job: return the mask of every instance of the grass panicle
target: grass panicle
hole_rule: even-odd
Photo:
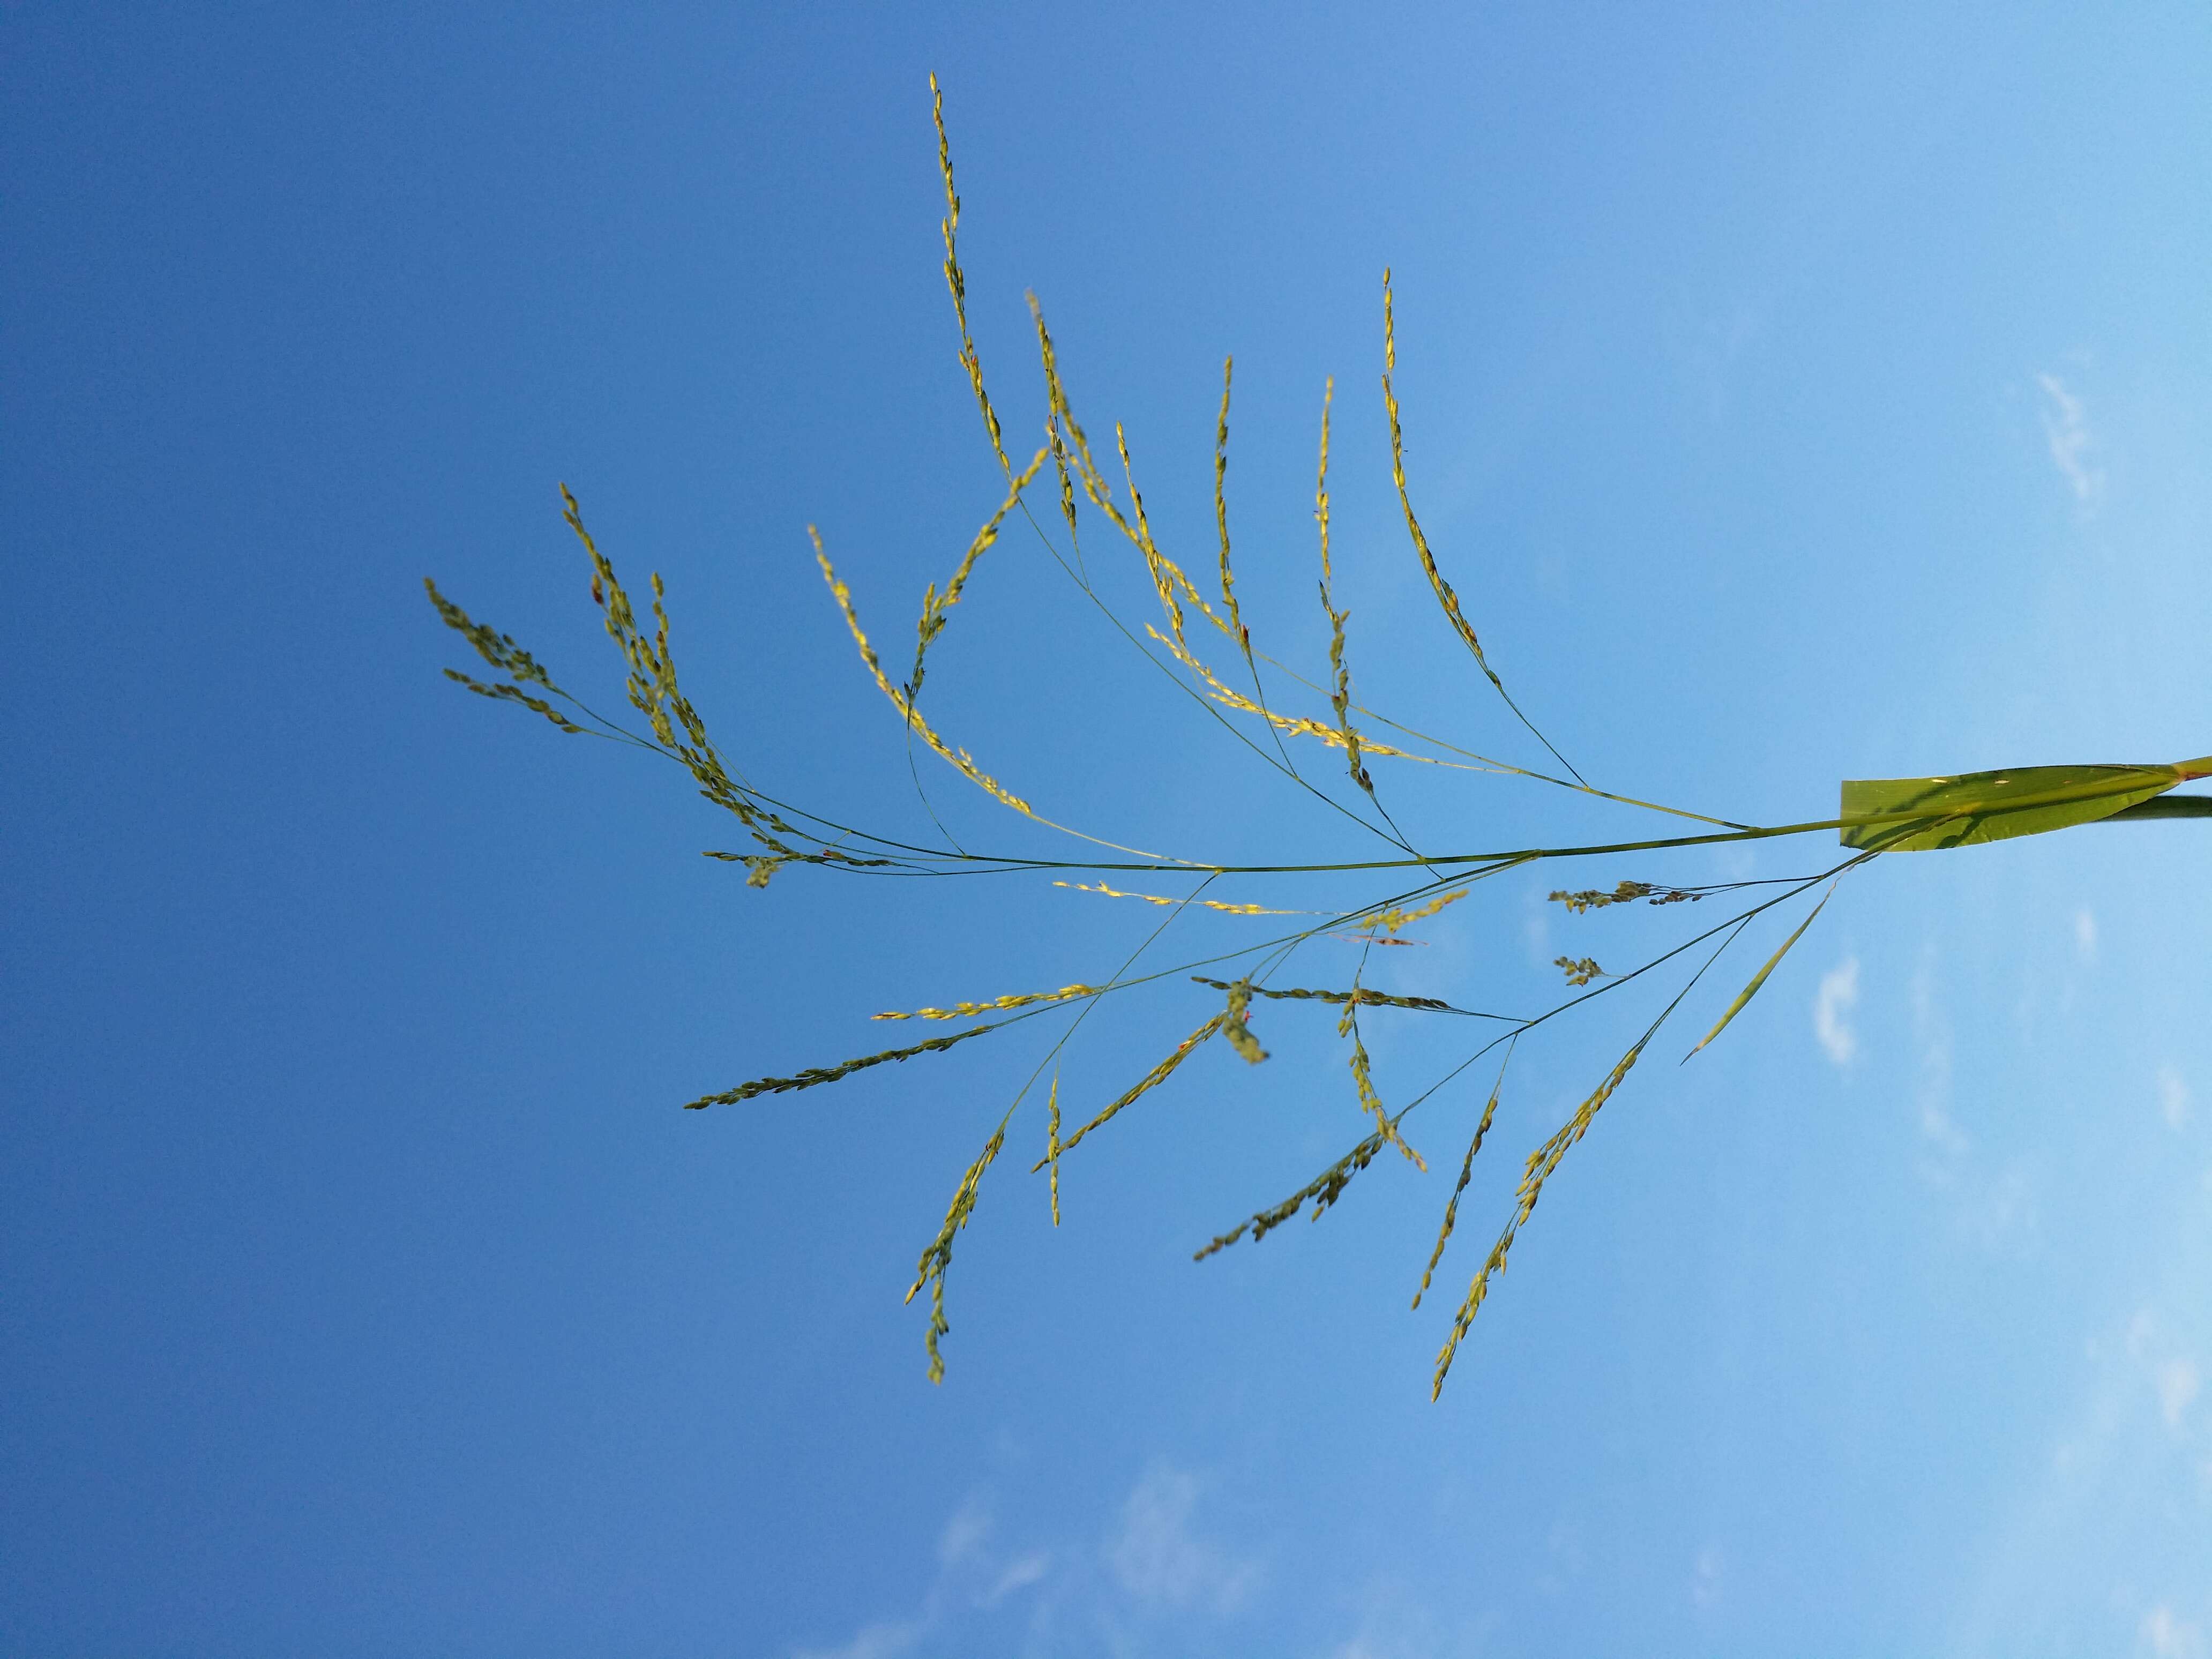
[[[1843,875],[1887,851],[1949,849],[2084,824],[2212,815],[2212,799],[2167,792],[2212,773],[2212,756],[2172,764],[2063,766],[1844,783],[1835,815],[1763,826],[1613,793],[1586,781],[1521,710],[1492,665],[1411,502],[1395,369],[1395,294],[1385,270],[1383,394],[1392,484],[1418,563],[1449,627],[1516,719],[1567,775],[1499,760],[1392,719],[1355,700],[1347,652],[1349,611],[1334,602],[1329,468],[1334,377],[1325,381],[1314,501],[1329,642],[1327,665],[1293,665],[1255,647],[1233,567],[1225,490],[1234,359],[1224,356],[1212,477],[1219,598],[1202,592],[1169,551],[1174,526],[1151,518],[1123,425],[1112,425],[1125,494],[1115,491],[1076,416],[1042,304],[1028,295],[1043,380],[1042,442],[1024,469],[1014,469],[970,329],[957,237],[962,216],[939,88],[930,81],[944,196],[944,274],[957,323],[960,362],[1007,488],[943,584],[924,587],[910,679],[891,681],[817,532],[808,527],[818,566],[872,678],[914,738],[1031,828],[1060,836],[1047,854],[969,851],[940,823],[930,845],[817,813],[759,787],[715,742],[679,681],[661,578],[636,603],[562,485],[562,516],[589,565],[591,599],[621,659],[630,716],[611,720],[556,684],[538,657],[425,583],[430,603],[494,673],[446,672],[471,695],[520,707],[567,733],[609,738],[683,766],[702,796],[739,821],[750,844],[706,856],[742,866],[755,888],[794,865],[856,876],[1001,876],[1143,902],[1165,912],[1120,967],[1101,981],[876,1015],[878,1019],[977,1022],[908,1046],[749,1082],[687,1103],[693,1109],[815,1088],[1034,1019],[1052,1036],[980,1155],[967,1168],[935,1237],[921,1255],[908,1301],[929,1289],[929,1376],[942,1379],[945,1272],[1013,1115],[1049,1068],[1044,1158],[1053,1223],[1059,1224],[1060,1158],[1175,1073],[1217,1032],[1244,1064],[1268,1058],[1250,1025],[1256,999],[1334,1006],[1367,1134],[1311,1181],[1195,1252],[1200,1259],[1308,1212],[1317,1220],[1387,1146],[1426,1170],[1400,1130],[1403,1119],[1501,1044],[1505,1049],[1413,1302],[1419,1308],[1444,1255],[1518,1043],[1602,997],[1631,1001],[1707,945],[1711,951],[1573,1114],[1527,1157],[1504,1228],[1471,1279],[1435,1363],[1434,1395],[1549,1182],[1685,998],[1757,917],[1826,883],[1828,888],[1690,1054],[1698,1054],[1733,1023],[1825,908]],[[1011,527],[1027,530],[1115,633],[1222,731],[1326,811],[1389,843],[1301,862],[1251,862],[1146,853],[1045,818],[918,712],[928,664],[978,568]],[[1481,1012],[1435,997],[1383,994],[1360,982],[1372,949],[1421,945],[1404,930],[1467,898],[1479,881],[1538,861],[1657,855],[1832,831],[1855,855],[1815,875],[1680,886],[1635,880],[1550,893],[1574,915],[1635,902],[1664,908],[1753,888],[1778,890],[1624,971],[1607,972],[1592,955],[1561,955],[1553,1006],[1528,1016]],[[1698,823],[1696,834],[1449,851],[1416,846],[1377,800],[1368,761],[1380,757],[1522,780]],[[1095,1115],[1063,1139],[1060,1060],[1092,1008],[1110,992],[1187,979],[1223,997],[1219,1009]],[[1455,1061],[1394,1112],[1383,1102],[1359,1020],[1377,1007],[1490,1021]],[[1087,567],[1080,530],[1093,514],[1135,550],[1159,623],[1125,623]],[[1239,899],[1206,896],[1224,878],[1374,881],[1352,909],[1261,902],[1276,891],[1238,886]],[[1208,928],[1208,943],[1169,964],[1135,965],[1173,927],[1201,913],[1285,920],[1284,929]],[[1298,951],[1330,953],[1346,942],[1359,948],[1348,990],[1269,986]],[[1320,787],[1291,762],[1291,736],[1340,750],[1365,802]],[[1228,686],[1203,659],[1216,653],[1193,612],[1234,644],[1250,688]],[[1050,463],[1059,514],[1034,512],[1028,495]],[[1183,898],[1108,884],[1133,876],[1149,886],[1193,884]]]

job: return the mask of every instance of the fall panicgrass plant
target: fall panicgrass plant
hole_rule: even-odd
[[[1250,1066],[1270,1058],[1252,1025],[1255,1000],[1334,1006],[1365,1134],[1312,1179],[1197,1250],[1200,1261],[1308,1212],[1317,1220],[1386,1147],[1425,1170],[1400,1125],[1459,1074],[1495,1052],[1499,1063],[1413,1303],[1418,1310],[1443,1259],[1521,1041],[1541,1027],[1679,963],[1687,975],[1562,1125],[1527,1156],[1504,1227],[1470,1279],[1437,1358],[1431,1393],[1440,1392],[1453,1360],[1549,1181],[1718,958],[1766,915],[1823,891],[1683,1060],[1710,1045],[1751,1001],[1849,875],[1886,853],[1953,848],[2112,819],[2212,815],[2212,800],[2166,793],[2212,772],[2212,756],[2172,764],[2049,766],[1939,778],[1844,781],[1836,815],[1778,825],[1752,825],[1607,792],[1590,783],[1524,713],[1491,662],[1416,514],[1406,471],[1402,412],[1395,389],[1395,298],[1385,271],[1382,392],[1394,487],[1413,555],[1447,626],[1554,770],[1512,764],[1429,736],[1355,700],[1348,623],[1332,587],[1328,459],[1334,380],[1324,386],[1315,495],[1320,601],[1331,630],[1324,677],[1313,679],[1255,646],[1237,591],[1225,489],[1233,362],[1224,360],[1213,471],[1218,599],[1208,598],[1154,536],[1123,428],[1113,427],[1123,497],[1119,500],[1074,412],[1041,306],[1029,299],[1045,390],[1042,442],[1018,471],[969,326],[951,150],[934,77],[931,82],[946,210],[942,232],[962,368],[1008,488],[945,580],[923,591],[910,678],[891,679],[816,530],[808,528],[825,582],[870,677],[912,737],[1000,806],[1063,840],[1064,857],[933,847],[830,819],[769,793],[722,754],[679,684],[659,577],[651,579],[650,633],[564,486],[562,514],[592,567],[592,596],[627,667],[625,693],[645,730],[606,718],[562,689],[529,652],[425,584],[435,610],[501,678],[446,672],[473,694],[522,706],[566,733],[615,740],[676,762],[746,836],[746,850],[708,854],[746,866],[748,884],[764,887],[786,866],[880,876],[993,873],[1158,907],[1168,912],[1139,950],[1103,981],[874,1015],[878,1021],[979,1022],[917,1043],[743,1084],[687,1103],[693,1110],[813,1088],[1045,1018],[1060,1022],[1034,1069],[959,1182],[938,1234],[922,1252],[908,1299],[929,1290],[928,1376],[941,1379],[946,1272],[1013,1118],[1048,1069],[1044,1157],[1054,1224],[1059,1224],[1060,1160],[1173,1076],[1214,1036]],[[1012,522],[1026,527],[1085,602],[1263,763],[1293,781],[1318,807],[1382,838],[1389,855],[1317,864],[1240,864],[1146,852],[1048,819],[921,714],[927,659],[984,559]],[[1609,973],[1589,956],[1559,957],[1569,994],[1534,1015],[1476,1012],[1438,996],[1389,994],[1360,983],[1372,950],[1409,943],[1404,930],[1468,897],[1482,879],[1534,863],[1621,856],[1834,832],[1848,856],[1800,878],[1676,887],[1633,879],[1549,895],[1573,915],[1637,902],[1661,907],[1735,896],[1748,902],[1629,970]],[[1465,851],[1416,848],[1382,805],[1370,761],[1418,763],[1524,780],[1703,825],[1696,832],[1621,842]],[[1073,1032],[1104,997],[1173,981],[1205,988],[1218,1008],[1109,1103],[1063,1136],[1060,1065]],[[1418,1012],[1477,1022],[1466,1056],[1395,1109],[1386,1100],[1362,1032],[1361,1013]],[[1085,511],[1135,554],[1162,614],[1139,635],[1094,586],[1080,537]],[[1285,931],[1139,973],[1136,963],[1188,915],[1199,910],[1245,920],[1294,919]],[[1350,912],[1206,896],[1215,880],[1269,878],[1269,896],[1288,896],[1304,877],[1367,873],[1386,890]],[[1325,940],[1358,947],[1346,988],[1319,989],[1273,983],[1300,951]],[[1291,744],[1301,739],[1336,753],[1356,795],[1341,800],[1299,769]],[[1243,665],[1249,691],[1218,677],[1192,641],[1210,627]],[[1192,882],[1182,896],[1116,889],[1104,878],[1130,873]],[[1058,499],[1040,516],[1030,497],[1049,462]]]

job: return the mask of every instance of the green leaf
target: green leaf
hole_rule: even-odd
[[[1832,882],[1828,891],[1815,906],[1813,910],[1759,970],[1705,1038],[1684,1059],[1684,1063],[1715,1039],[1747,1004],[1761,988],[1776,966],[1808,929],[1836,890]]]
[[[2094,823],[2154,798],[2195,775],[2203,761],[2178,766],[2118,764],[2037,767],[1942,777],[1844,781],[1838,817],[1855,822],[1840,830],[1840,841],[1846,847],[1887,851],[1928,850],[1982,843]]]

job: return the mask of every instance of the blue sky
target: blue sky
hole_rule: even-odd
[[[1880,862],[1853,878],[1720,1043],[1673,1064],[1785,929],[1746,936],[1567,1159],[1433,1406],[1431,1361],[1521,1165],[1656,1011],[1624,994],[1521,1046],[1433,1299],[1406,1310],[1488,1081],[1472,1072],[1407,1121],[1429,1172],[1378,1161],[1327,1217],[1193,1266],[1194,1247],[1301,1183],[1361,1133],[1333,1024],[1303,1004],[1267,1004],[1258,1069],[1215,1045],[1066,1163],[1054,1230],[1025,1108],[954,1260],[945,1382],[928,1385],[909,1267],[1042,1046],[1032,1026],[817,1091],[684,1114],[694,1096],[884,1046],[867,1014],[1093,979],[1136,948],[1159,913],[1024,877],[901,884],[785,870],[763,893],[698,853],[732,839],[678,773],[468,698],[438,674],[467,658],[422,600],[423,574],[605,703],[620,682],[555,490],[564,479],[625,578],[665,575],[688,689],[725,745],[775,792],[904,836],[928,834],[896,716],[865,678],[805,540],[813,523],[892,650],[1002,489],[955,357],[926,76],[945,84],[974,332],[1011,439],[1025,454],[1043,414],[1022,295],[1038,294],[1092,436],[1124,422],[1162,544],[1196,572],[1212,559],[1212,447],[1222,356],[1237,361],[1228,491],[1242,598],[1261,642],[1315,672],[1327,653],[1310,507],[1322,383],[1334,376],[1334,559],[1361,699],[1491,754],[1540,758],[1450,641],[1397,519],[1379,391],[1382,270],[1394,268],[1411,485],[1437,553],[1516,696],[1596,782],[1749,822],[1822,817],[1839,780],[2209,750],[2212,21],[2200,8],[816,8],[252,9],[7,9],[1,486],[9,525],[0,1351],[0,1647],[40,1654],[1456,1655],[2212,1653],[2212,928],[2198,823],[2118,826]],[[932,718],[1045,811],[1116,840],[1214,858],[1351,859],[1381,843],[1267,772],[1097,623],[1034,539],[994,548],[931,659]],[[1565,916],[1540,870],[1497,877],[1371,970],[1387,989],[1517,1011],[1551,995],[1561,952],[1617,963],[1689,910]],[[1381,771],[1385,801],[1425,848],[1598,841],[1662,822],[1510,779]],[[1095,1111],[1218,1003],[1173,986],[1101,1008],[1061,1074],[1071,1111]],[[1832,842],[1576,865],[1573,883],[1765,879],[1823,867]],[[1464,1054],[1461,1030],[1369,1022],[1382,1092],[1402,1101]],[[941,766],[922,781],[954,834],[1033,854],[1050,846]],[[1125,616],[1146,616],[1143,569],[1101,536],[1085,544]],[[1349,907],[1373,889],[1322,880],[1229,896]],[[1190,951],[1260,923],[1179,921]]]

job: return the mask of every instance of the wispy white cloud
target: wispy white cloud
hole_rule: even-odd
[[[971,1496],[948,1522],[939,1539],[939,1559],[941,1565],[950,1568],[976,1555],[992,1528],[988,1506],[980,1496]]]
[[[902,1659],[927,1644],[933,1648],[960,1619],[963,1607],[989,1610],[1012,1595],[1046,1578],[1053,1563],[1049,1553],[1036,1549],[1008,1559],[993,1544],[994,1524],[988,1494],[975,1492],[961,1504],[941,1528],[937,1544],[938,1571],[919,1608],[908,1618],[872,1620],[840,1646],[796,1650],[792,1659]]]
[[[1915,1171],[1929,1187],[1947,1194],[1956,1225],[1981,1248],[1994,1252],[2016,1251],[2028,1247],[2038,1235],[2041,1217],[2039,1183],[2032,1162],[2018,1157],[1999,1162],[1983,1152],[1954,1115],[1954,1045],[1952,1026],[1944,1009],[1934,951],[1925,949],[1911,981],[1911,1005],[1919,1073],[1915,1092],[1918,1138]]]
[[[2169,1064],[2161,1066],[2156,1078],[2160,1115],[2170,1128],[2179,1131],[2189,1121],[2191,1097],[2187,1084],[2177,1068]]]
[[[1947,1185],[1954,1172],[1950,1168],[1969,1151],[1970,1140],[1949,1115],[1953,1066],[1953,1042],[1949,1026],[1938,1005],[1933,959],[1924,957],[1913,980],[1912,996],[1915,1030],[1920,1048],[1920,1080],[1917,1094],[1920,1129],[1924,1141],[1947,1162],[1941,1164],[1923,1164],[1923,1176]]]
[[[2043,422],[2051,457],[2080,504],[2087,507],[2097,496],[2103,488],[2104,472],[2089,460],[2097,445],[2089,430],[2082,402],[2055,375],[2045,372],[2036,377],[2047,398],[2043,410]]]
[[[2203,1378],[2194,1360],[2183,1357],[2164,1360],[2154,1369],[2153,1382],[2159,1398],[2161,1417],[2170,1429],[2179,1430],[2187,1410],[2201,1392]]]
[[[1765,333],[1765,307],[1756,301],[1736,302],[1725,312],[1703,318],[1692,337],[1686,341],[1688,378],[1692,392],[1702,400],[1709,418],[1718,422],[1729,418],[1740,364]]]
[[[1146,1635],[1227,1618],[1246,1608],[1263,1577],[1261,1558],[1208,1533],[1200,1524],[1208,1486],[1200,1476],[1156,1459],[1109,1514],[1109,1523],[1087,1547],[1033,1539],[1011,1542],[1001,1537],[988,1491],[973,1493],[953,1511],[937,1533],[935,1574],[918,1606],[904,1617],[868,1619],[842,1644],[790,1650],[790,1659],[910,1659],[937,1651],[1001,1650],[1012,1623],[1027,1624],[1030,1650],[1048,1632],[1090,1632],[1104,1650],[1116,1654],[1146,1650]],[[978,1643],[987,1629],[999,1639]]]
[[[1700,1552],[1695,1562],[1691,1585],[1691,1597],[1694,1605],[1702,1609],[1716,1607],[1722,1599],[1723,1558],[1717,1547],[1709,1546]]]
[[[1848,1015],[1859,1001],[1859,963],[1856,957],[1849,957],[1821,978],[1813,1006],[1815,1036],[1830,1060],[1838,1066],[1848,1066],[1857,1054],[1857,1038]]]
[[[1525,901],[1522,927],[1524,942],[1531,963],[1549,967],[1554,954],[1550,921],[1550,906],[1543,901],[1539,891],[1531,888]]]
[[[2144,1615],[2138,1630],[2142,1649],[2158,1659],[2203,1659],[2207,1649],[2201,1628],[2178,1617],[2168,1604],[2161,1602]]]
[[[798,1650],[793,1659],[896,1659],[912,1651],[926,1629],[926,1620],[874,1622],[860,1630],[849,1642],[833,1649],[812,1649]]]
[[[2085,907],[2075,913],[2074,929],[2077,954],[2084,963],[2093,963],[2096,957],[2098,941],[2098,927],[2094,911]]]
[[[978,1606],[994,1608],[1008,1595],[1042,1579],[1051,1566],[1051,1555],[1046,1552],[1037,1550],[1008,1563],[989,1589],[978,1597]]]
[[[1961,1212],[1961,1223],[1983,1247],[1992,1250],[2022,1248],[2034,1237],[2039,1225],[2040,1212],[2037,1184],[2026,1165],[2015,1159],[1999,1171],[1976,1181]]]
[[[1361,1595],[1361,1614],[1352,1635],[1327,1650],[1329,1659],[1467,1659],[1495,1650],[1489,1638],[1498,1616],[1493,1613],[1473,1619],[1446,1620],[1430,1596],[1394,1574],[1370,1581]]]
[[[1195,1476],[1157,1462],[1137,1485],[1124,1504],[1121,1525],[1107,1552],[1108,1562],[1121,1587],[1140,1603],[1172,1607],[1201,1606],[1225,1614],[1241,1604],[1258,1580],[1258,1561],[1236,1557],[1194,1532],[1192,1522],[1201,1491]]]
[[[2181,1433],[2189,1410],[2203,1390],[2203,1370],[2183,1343],[2175,1340],[2165,1322],[2148,1307],[2139,1310],[2130,1324],[2126,1339],[2126,1353],[2138,1366],[2157,1400],[2160,1418],[2170,1431]]]

